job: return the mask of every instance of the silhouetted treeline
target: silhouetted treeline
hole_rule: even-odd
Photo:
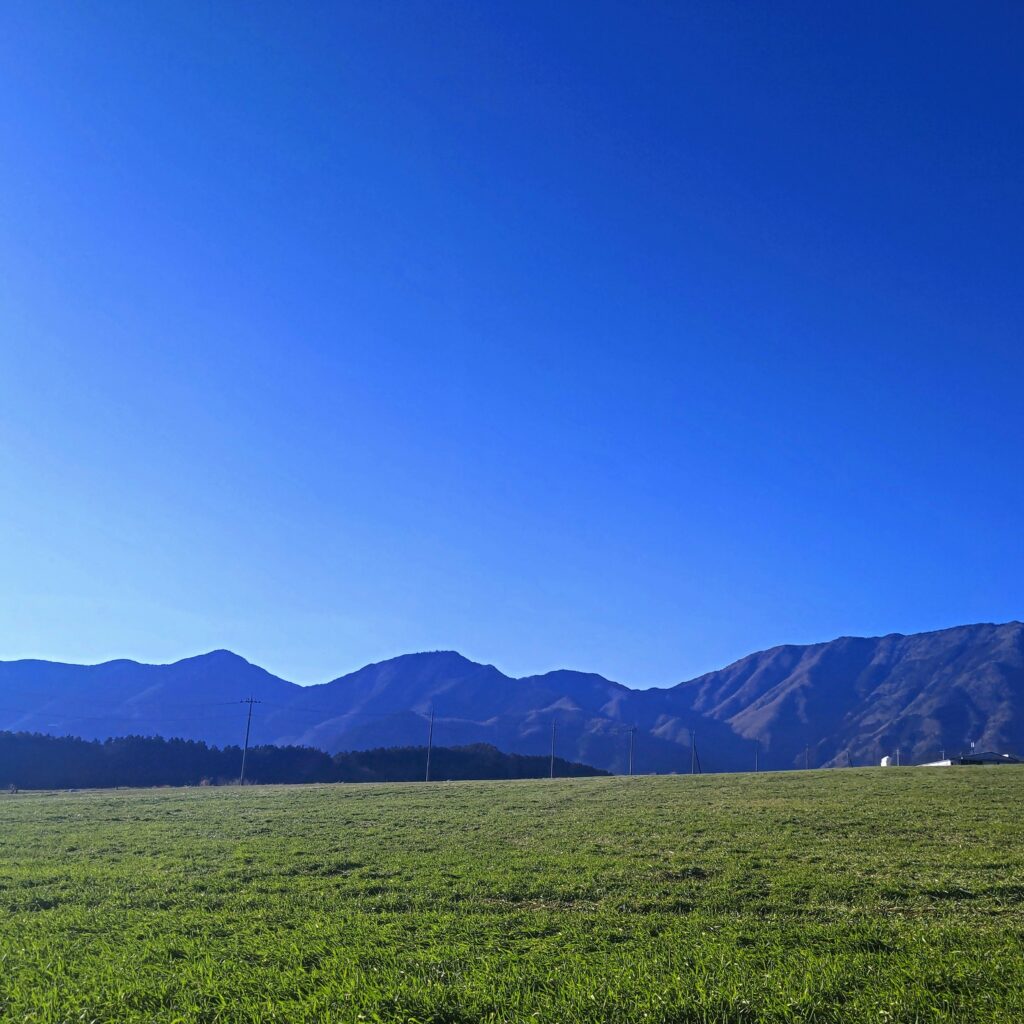
[[[489,744],[475,744],[461,747],[434,747],[431,753],[431,780],[448,780],[540,778],[549,776],[550,761],[547,756],[508,754]],[[338,773],[337,781],[403,781],[424,779],[426,747],[383,747],[370,750],[339,753],[332,760]],[[606,771],[583,764],[555,758],[555,773],[560,777],[574,777],[608,775]]]
[[[200,741],[134,736],[94,741],[32,733],[0,732],[0,784],[3,788],[42,789],[171,786],[237,783],[243,753],[239,746],[214,747]],[[258,746],[249,748],[246,773],[248,783],[279,783],[413,781],[424,779],[426,747],[394,747],[329,755],[317,749],[301,746]],[[461,747],[432,749],[430,774],[433,780],[538,778],[548,776],[550,764],[548,757],[505,754],[487,743]],[[556,774],[563,777],[608,774],[589,766],[555,759]]]

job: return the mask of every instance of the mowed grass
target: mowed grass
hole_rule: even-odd
[[[568,1022],[1024,1022],[1024,770],[966,769],[859,770],[730,776],[31,794],[0,795],[0,1020],[39,1022],[271,1021]]]

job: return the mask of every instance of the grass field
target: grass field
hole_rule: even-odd
[[[20,794],[0,797],[0,1020],[41,1022],[385,1021],[702,1022],[1023,1022],[1024,1006],[1024,770],[1003,769],[861,770],[757,775],[513,782]]]

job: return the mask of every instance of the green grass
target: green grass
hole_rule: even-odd
[[[1024,770],[863,770],[762,775],[544,781],[0,795],[0,1020],[41,1022],[383,1021],[697,1022],[1024,1022]]]

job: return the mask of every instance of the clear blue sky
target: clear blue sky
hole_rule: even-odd
[[[672,683],[766,646],[1024,616],[1024,288],[1024,73],[1021,4],[621,3],[53,3],[4,3],[0,21],[0,657],[167,660],[225,646],[296,682],[322,681],[367,662],[414,650],[452,648],[516,674],[575,666],[638,685]]]

